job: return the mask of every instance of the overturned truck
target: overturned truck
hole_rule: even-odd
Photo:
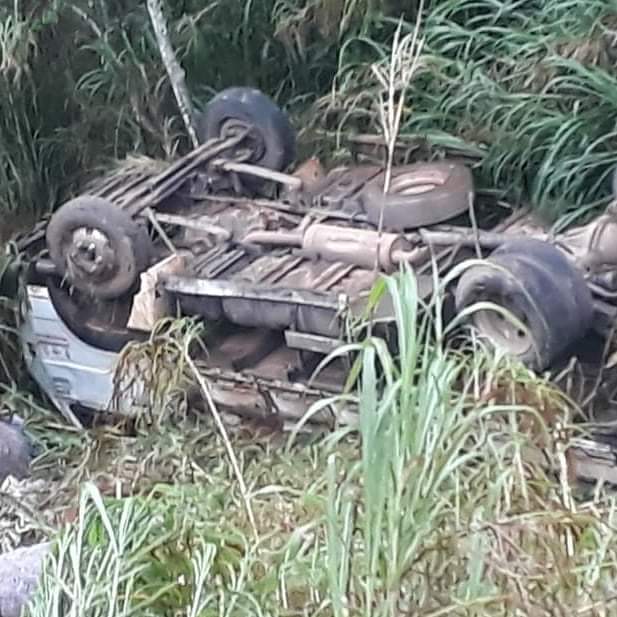
[[[131,341],[146,339],[159,317],[181,314],[201,317],[208,322],[209,354],[199,365],[211,385],[215,401],[223,409],[256,415],[276,414],[285,420],[299,420],[312,402],[341,389],[346,367],[333,363],[309,384],[309,376],[319,360],[341,343],[346,318],[363,312],[376,279],[407,264],[414,269],[422,297],[432,294],[434,263],[442,273],[470,258],[475,262],[448,288],[450,315],[484,300],[483,309],[469,313],[470,324],[493,345],[541,371],[559,362],[592,329],[602,338],[612,329],[617,309],[617,213],[611,208],[589,224],[555,235],[520,212],[492,221],[489,229],[475,226],[476,197],[470,168],[458,160],[401,163],[388,170],[377,161],[338,167],[326,173],[313,158],[289,174],[295,158],[295,135],[285,114],[263,93],[249,88],[231,88],[216,95],[198,121],[201,145],[167,166],[132,164],[92,184],[86,193],[71,200],[18,242],[31,259],[22,331],[24,355],[34,377],[65,416],[75,422],[83,410],[107,410],[113,397],[113,377],[119,354]],[[614,455],[610,447],[586,442],[580,452],[601,466],[612,466]],[[379,318],[391,316],[392,309],[385,303],[379,307]]]

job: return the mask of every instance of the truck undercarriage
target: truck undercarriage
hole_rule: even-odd
[[[31,260],[21,334],[25,360],[42,389],[69,420],[78,424],[79,410],[103,411],[111,407],[118,357],[130,342],[146,340],[160,318],[178,315],[195,316],[212,325],[207,354],[198,364],[220,409],[252,417],[277,417],[282,423],[299,421],[312,404],[342,391],[348,365],[340,359],[310,379],[315,366],[345,340],[347,322],[364,314],[374,285],[381,276],[411,266],[423,300],[434,292],[435,270],[442,278],[465,261],[470,265],[446,289],[449,318],[479,304],[467,321],[490,342],[538,371],[562,366],[589,331],[606,341],[612,334],[616,316],[617,218],[612,208],[586,225],[554,235],[524,211],[492,219],[487,229],[476,226],[478,201],[469,167],[451,160],[396,165],[391,174],[381,164],[363,163],[321,173],[312,160],[292,174],[286,174],[294,149],[287,122],[260,93],[235,89],[220,94],[209,110],[212,132],[202,145],[162,170],[134,162],[96,183],[17,242]],[[604,443],[580,439],[572,444],[580,477],[617,483],[617,450]],[[354,405],[323,409],[312,421],[323,424],[356,422]],[[393,318],[393,308],[385,300],[371,316],[379,323]],[[125,414],[138,403],[140,393],[121,402]],[[263,129],[264,114],[274,123]]]

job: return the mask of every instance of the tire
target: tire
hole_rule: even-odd
[[[94,297],[103,300],[119,298],[130,291],[136,283],[140,274],[149,264],[151,252],[151,242],[145,228],[141,226],[124,211],[102,198],[91,196],[82,196],[68,202],[52,215],[46,231],[46,241],[50,256],[59,274],[77,289]],[[93,250],[84,247],[85,243],[97,247]],[[99,258],[103,259],[99,265],[94,260]]]
[[[286,114],[267,96],[259,90],[245,87],[233,87],[219,92],[208,104],[205,111],[197,120],[197,128],[198,138],[202,143],[210,139],[221,137],[228,131],[233,131],[231,127],[244,126],[252,127],[249,136],[255,148],[253,157],[248,162],[276,171],[283,171],[294,161],[296,152],[296,142],[295,133]]]
[[[451,219],[467,211],[469,207],[469,200],[474,190],[473,179],[470,169],[463,165],[449,162],[434,162],[408,165],[395,171],[388,194],[383,194],[384,174],[380,175],[365,186],[360,193],[360,199],[368,220],[372,225],[378,225],[383,203],[383,227],[391,231],[402,231],[434,224]]]
[[[59,284],[52,277],[47,277],[46,284],[51,301],[58,315],[65,325],[74,335],[85,343],[100,350],[118,353],[130,342],[147,340],[147,334],[129,330],[127,326],[132,306],[132,298],[103,302],[92,303],[87,297],[80,296],[79,291],[75,294],[70,294],[68,289]]]
[[[11,420],[0,420],[0,485],[9,475],[18,479],[22,479],[28,477],[30,462],[33,454],[31,446],[20,422],[14,418]]]
[[[545,371],[573,343],[581,339],[590,328],[593,316],[593,299],[582,274],[558,248],[540,240],[526,239],[504,243],[486,259],[487,265],[475,265],[466,270],[459,280],[455,294],[456,308],[458,312],[480,301],[489,301],[509,311],[525,325],[527,331],[523,330],[495,310],[479,310],[471,313],[472,325],[484,335],[493,346],[504,351],[534,370]],[[491,265],[498,266],[506,271],[494,269]]]

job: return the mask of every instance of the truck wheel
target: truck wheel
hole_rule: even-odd
[[[383,225],[386,230],[401,231],[434,224],[451,219],[467,211],[469,207],[469,199],[474,190],[472,172],[464,165],[448,162],[412,164],[396,170],[391,183],[389,192],[384,196],[383,189],[384,174],[381,174],[362,189],[360,196],[368,221],[374,225],[378,225],[383,208]]]
[[[584,336],[591,324],[593,315],[593,303],[590,291],[581,273],[558,248],[538,240],[526,239],[507,242],[492,253],[486,260],[486,265],[475,265],[466,270],[459,280],[455,295],[457,312],[482,301],[495,304],[513,315],[525,328],[520,327],[507,316],[493,309],[480,309],[472,312],[470,318],[473,326],[495,347],[518,359],[532,369],[545,370],[570,345]]]
[[[82,196],[65,203],[51,218],[46,231],[46,241],[50,256],[60,275],[77,289],[99,299],[106,300],[120,297],[130,291],[138,279],[139,274],[149,265],[151,242],[146,230],[125,212],[104,199],[92,196]]]
[[[46,284],[50,299],[59,317],[70,331],[78,338],[90,346],[106,351],[120,353],[128,343],[147,339],[147,333],[131,331],[127,327],[132,305],[132,298],[128,297],[118,300],[91,302],[93,301],[77,292],[72,293],[51,277],[47,277]]]
[[[233,87],[220,92],[209,102],[204,113],[198,118],[197,125],[198,138],[203,142],[213,138],[230,136],[242,130],[250,129],[247,139],[239,147],[246,148],[247,141],[253,154],[248,162],[276,171],[282,171],[292,163],[295,157],[295,134],[287,116],[272,100],[259,90],[246,87]]]

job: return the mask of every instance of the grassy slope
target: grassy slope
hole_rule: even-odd
[[[555,478],[524,459],[523,444],[542,444],[554,461],[559,461],[559,443],[542,418],[558,418],[569,426],[570,405],[550,387],[519,368],[489,359],[480,348],[466,360],[444,346],[437,296],[426,318],[417,319],[418,305],[413,276],[389,279],[377,293],[392,293],[398,312],[401,358],[391,357],[378,337],[360,337],[357,378],[360,427],[359,437],[342,430],[307,443],[305,437],[293,443],[243,424],[229,432],[248,492],[249,512],[219,433],[207,419],[187,417],[168,378],[149,424],[141,424],[137,434],[100,427],[81,437],[58,425],[40,409],[29,426],[43,449],[37,468],[44,485],[30,489],[9,488],[18,504],[3,510],[4,528],[20,528],[27,539],[64,527],[56,552],[29,614],[33,616],[164,615],[352,615],[379,616],[612,614],[615,572],[615,499],[600,488],[593,496],[564,481],[568,465],[561,461]],[[46,527],[30,516],[46,503]],[[383,392],[377,390],[376,367],[385,377]],[[178,376],[176,355],[170,372]],[[22,409],[25,401],[14,399],[14,405]]]
[[[405,336],[402,360],[388,357],[378,339],[367,340],[362,350],[359,390],[362,412],[361,442],[339,433],[311,447],[285,449],[279,440],[236,431],[233,436],[257,525],[257,541],[219,436],[210,428],[173,416],[135,436],[100,428],[84,438],[56,425],[58,419],[36,409],[31,427],[44,449],[38,468],[44,483],[39,494],[26,487],[35,504],[64,514],[43,524],[13,502],[3,513],[3,543],[11,545],[17,528],[27,537],[57,529],[76,515],[64,509],[89,477],[107,497],[116,490],[109,478],[120,477],[128,494],[155,491],[154,499],[100,500],[97,490],[84,495],[84,511],[66,531],[56,567],[68,586],[60,596],[51,571],[30,614],[73,615],[163,615],[190,605],[189,614],[266,615],[453,615],[604,614],[594,604],[611,595],[615,572],[614,500],[603,492],[574,506],[568,487],[524,462],[520,454],[521,407],[532,395],[531,407],[567,414],[568,406],[541,383],[502,365],[465,364],[444,350],[433,322],[418,330],[412,281],[406,279],[394,292],[401,302],[401,325]],[[427,70],[413,84],[403,132],[425,137],[433,150],[452,145],[481,156],[478,177],[484,186],[527,195],[536,206],[561,211],[607,194],[606,174],[615,161],[613,135],[614,80],[609,71],[611,44],[605,32],[615,14],[610,2],[464,2],[431,1],[425,24]],[[109,4],[56,1],[45,15],[3,8],[0,142],[3,174],[0,209],[27,218],[49,208],[94,165],[132,150],[171,155],[181,130],[141,3],[114,13]],[[174,17],[172,32],[196,98],[204,101],[213,90],[238,82],[258,85],[315,122],[311,129],[373,128],[377,122],[367,66],[387,52],[394,24],[380,18],[383,3],[373,0],[329,2],[229,2],[223,5],[187,1]],[[381,362],[390,381],[385,396],[375,393],[374,363]],[[3,401],[21,413],[31,405],[12,391]],[[458,445],[475,444],[474,459],[461,458]],[[504,408],[493,396],[502,380],[507,386]],[[499,433],[508,436],[508,448],[496,445]],[[20,501],[25,492],[8,487]],[[495,416],[508,422],[488,423]]]

